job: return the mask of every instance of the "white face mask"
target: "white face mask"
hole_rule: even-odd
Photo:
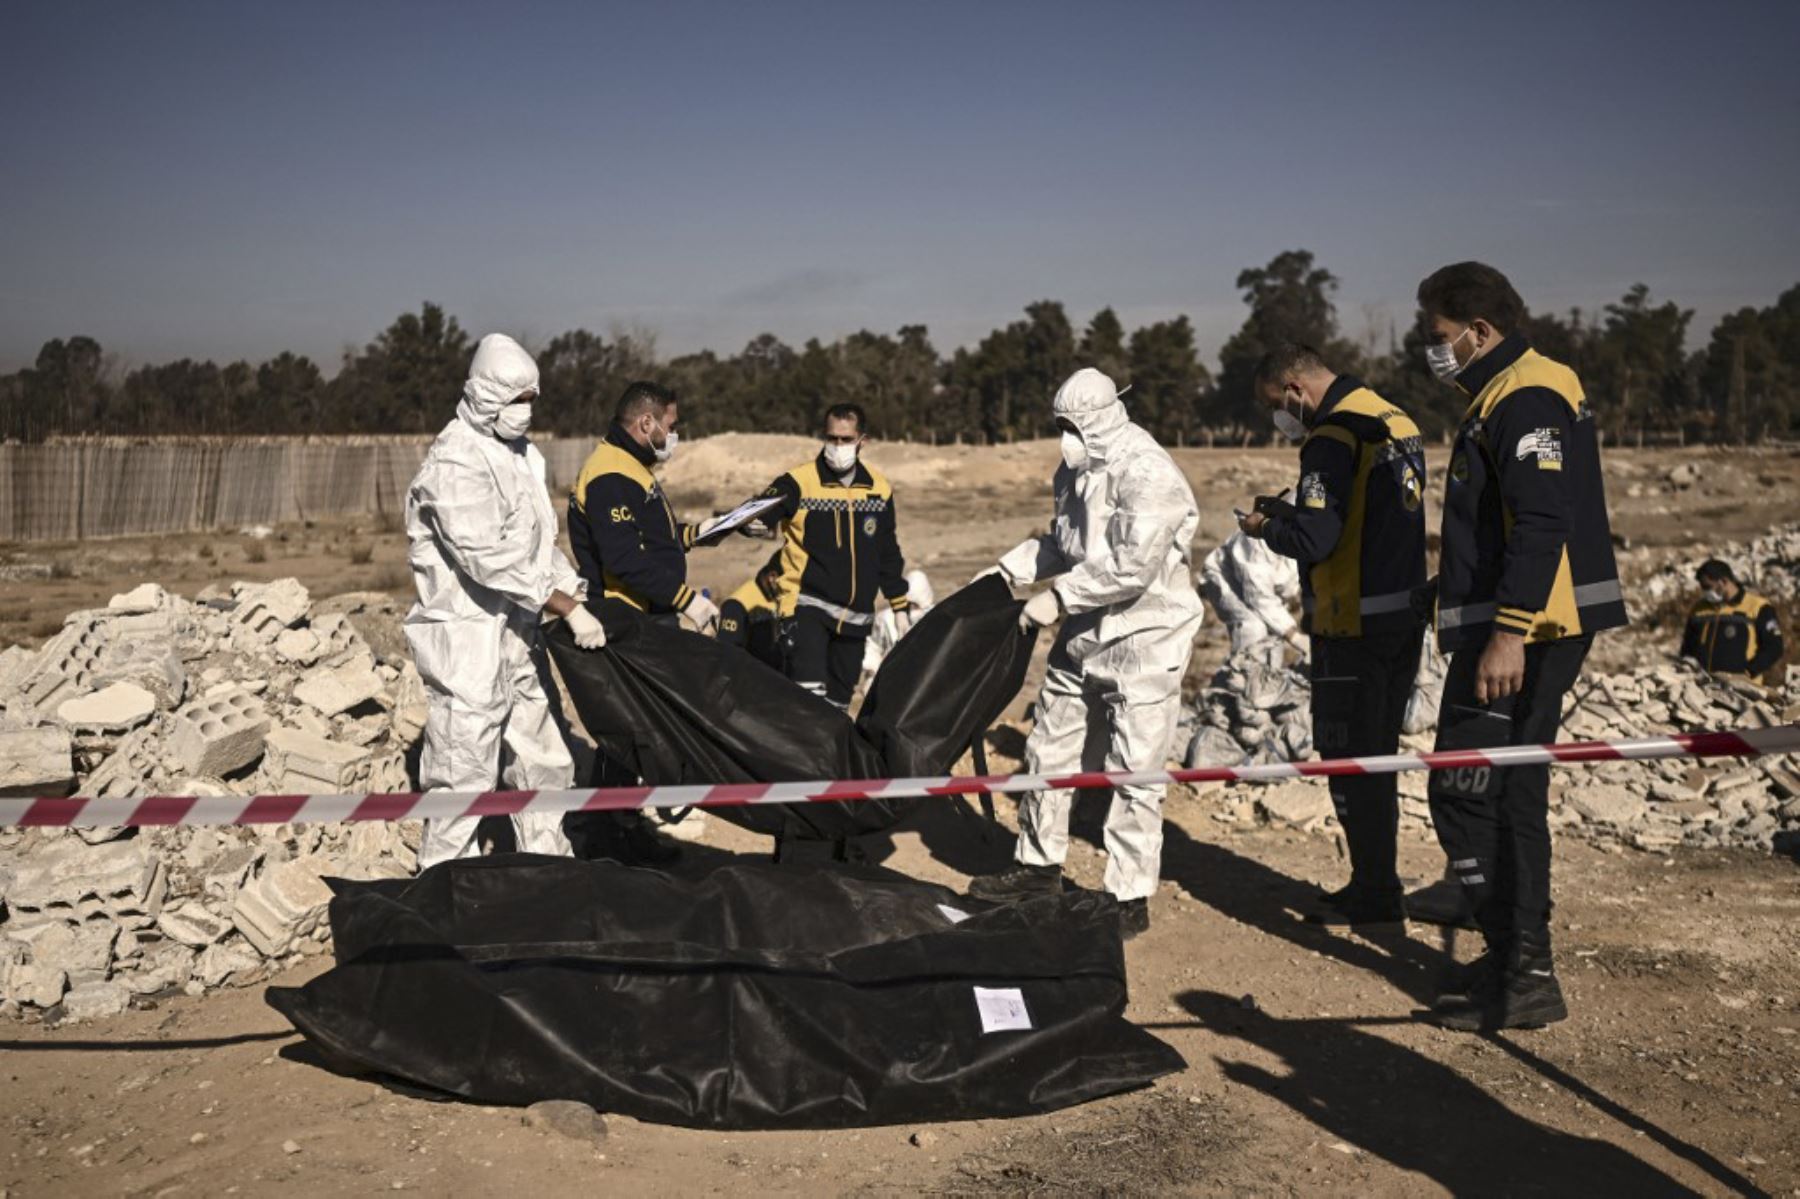
[[[658,463],[666,463],[671,460],[677,448],[679,441],[679,436],[675,431],[669,431],[664,442],[661,446],[653,445],[653,452]]]
[[[1277,432],[1291,443],[1299,443],[1305,438],[1306,428],[1303,419],[1290,411],[1287,395],[1284,391],[1281,407],[1272,412],[1271,419]]]
[[[514,402],[507,405],[501,409],[494,422],[494,435],[503,440],[513,440],[524,436],[529,429],[532,418],[532,404],[528,402]]]
[[[826,465],[834,472],[840,475],[848,474],[855,466],[858,456],[858,446],[854,444],[827,443],[824,447],[823,454]]]
[[[1455,346],[1473,330],[1465,327],[1464,332],[1451,342],[1430,344],[1423,349],[1429,369],[1438,380],[1445,383],[1452,383],[1465,367],[1456,359]]]
[[[1702,598],[1707,602],[1713,604],[1721,604],[1724,600],[1724,595],[1721,590],[1714,588],[1709,588],[1702,591]]]
[[[1072,470],[1083,470],[1087,463],[1087,452],[1085,444],[1078,434],[1066,430],[1061,433],[1060,443],[1061,455],[1064,463]]]

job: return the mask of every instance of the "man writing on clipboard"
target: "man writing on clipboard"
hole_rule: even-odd
[[[764,492],[764,498],[779,501],[763,518],[780,524],[783,544],[756,577],[763,593],[776,603],[787,675],[804,688],[846,709],[861,671],[865,643],[873,624],[876,595],[882,595],[895,613],[897,634],[904,635],[913,619],[903,556],[898,545],[892,488],[884,476],[859,459],[868,424],[863,410],[853,403],[829,407],[823,421],[821,452],[812,460],[783,474]]]

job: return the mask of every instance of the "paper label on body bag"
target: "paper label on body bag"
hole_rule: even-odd
[[[969,918],[971,914],[951,906],[939,903],[935,906],[945,918],[954,924],[959,924]]]
[[[1012,1030],[1030,1030],[1033,1026],[1019,988],[1004,988],[994,989],[973,987],[974,995],[984,1034]]]

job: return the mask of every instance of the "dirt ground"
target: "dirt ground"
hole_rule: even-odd
[[[601,1183],[630,1193],[1255,1194],[1800,1193],[1800,868],[1755,852],[1636,853],[1559,841],[1554,929],[1572,1019],[1546,1030],[1491,1038],[1451,1034],[1414,1021],[1448,955],[1473,951],[1427,925],[1378,941],[1305,926],[1296,913],[1316,884],[1338,885],[1346,870],[1334,840],[1297,832],[1241,831],[1211,818],[1220,794],[1176,789],[1169,802],[1164,878],[1149,933],[1128,946],[1132,1017],[1173,1044],[1190,1065],[1147,1090],[1036,1118],[812,1133],[701,1133],[610,1118],[604,1140],[573,1138],[525,1125],[518,1111],[445,1103],[386,1082],[331,1073],[262,1001],[262,987],[175,1000],[64,1030],[0,1023],[0,1199],[42,1195],[359,1194],[414,1189],[460,1194],[569,1193]],[[209,582],[297,574],[319,597],[354,588],[408,590],[400,532],[345,520],[253,539],[235,534],[0,548],[0,641],[42,639],[66,613],[150,578],[189,594]],[[982,450],[878,445],[869,456],[895,479],[904,548],[946,594],[1045,520],[1052,442]],[[1791,518],[1800,489],[1800,454],[1615,450],[1608,459],[1615,528],[1632,547],[1627,574]],[[719,438],[684,446],[668,488],[689,516],[737,501],[807,449],[797,438]],[[898,835],[888,866],[949,885],[1006,860],[1008,840],[946,802],[918,828]],[[1231,505],[1291,482],[1290,451],[1180,451],[1203,507],[1202,550],[1229,530]],[[693,576],[720,596],[750,574],[770,546],[735,538],[693,559]],[[766,851],[767,842],[713,820],[690,869]],[[1079,885],[1099,885],[1098,806],[1084,803],[1069,871]],[[1422,881],[1443,868],[1434,843],[1406,841],[1402,869]],[[994,769],[1012,766],[1021,738],[1017,726],[994,731]],[[1678,462],[1699,463],[1701,481],[1677,493],[1663,479]],[[1195,659],[1200,671],[1219,658],[1221,632],[1209,623]],[[1620,639],[1615,658],[1641,651],[1642,640]]]

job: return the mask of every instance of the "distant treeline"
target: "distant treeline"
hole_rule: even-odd
[[[919,440],[1002,441],[1050,434],[1048,397],[1077,365],[1096,365],[1133,390],[1127,399],[1137,419],[1169,443],[1266,435],[1269,421],[1254,406],[1249,382],[1256,362],[1271,342],[1294,338],[1322,348],[1339,371],[1358,374],[1436,433],[1454,426],[1462,407],[1456,393],[1432,380],[1422,357],[1422,327],[1343,330],[1333,299],[1339,280],[1301,249],[1240,273],[1235,281],[1249,310],[1243,326],[1223,347],[1216,374],[1200,361],[1186,315],[1127,331],[1110,307],[1077,329],[1060,301],[1038,300],[1017,320],[945,359],[919,324],[892,335],[861,331],[826,345],[814,338],[797,349],[766,333],[727,358],[707,351],[661,360],[650,332],[615,329],[604,337],[580,328],[532,346],[543,373],[538,429],[580,437],[603,430],[619,392],[633,378],[655,378],[682,395],[684,432],[811,432],[825,404],[859,402],[878,435]],[[429,303],[399,318],[359,352],[346,353],[333,379],[307,357],[284,353],[261,364],[183,360],[119,372],[93,337],[79,336],[46,342],[32,367],[0,378],[0,439],[34,441],[57,435],[429,433],[447,421],[466,372],[474,341],[453,317]],[[1577,369],[1609,438],[1678,433],[1689,439],[1736,441],[1791,436],[1800,422],[1800,285],[1789,289],[1768,309],[1744,308],[1721,319],[1703,349],[1685,350],[1692,310],[1654,301],[1641,283],[1598,314],[1535,314],[1526,333],[1537,348]]]

